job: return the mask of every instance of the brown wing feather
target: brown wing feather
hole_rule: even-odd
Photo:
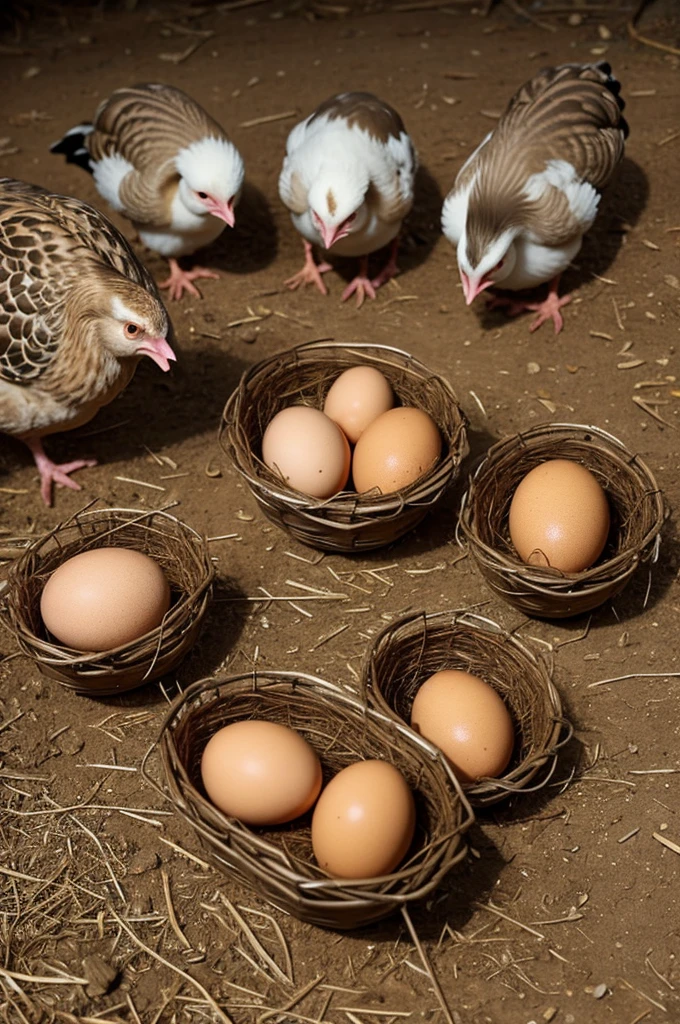
[[[167,224],[169,207],[180,179],[174,161],[179,150],[207,136],[225,139],[229,138],[220,125],[210,117],[204,109],[183,91],[166,85],[144,84],[117,90],[99,106],[94,119],[94,130],[85,138],[85,144],[94,161],[117,152],[134,167],[121,184],[119,194],[126,215],[135,222],[161,226]]]
[[[473,266],[477,264],[488,244],[504,230],[519,225],[531,232],[539,243],[562,246],[584,232],[584,225],[574,214],[564,193],[556,188],[549,189],[538,199],[529,199],[524,190],[530,175],[542,173],[550,160],[566,161],[574,167],[578,178],[599,191],[608,182],[622,156],[628,127],[622,114],[623,102],[618,95],[619,84],[611,77],[609,65],[568,65],[545,69],[520,88],[510,101],[489,141],[463,170],[455,183],[458,190],[476,176],[469,198],[467,221],[468,254]]]
[[[206,136],[225,139],[229,138],[220,125],[210,117],[202,107],[181,90],[165,85],[146,84],[117,90],[99,106],[94,119],[94,131],[86,137],[86,145],[94,160],[100,160],[103,156],[119,153],[140,172],[152,172],[160,165],[173,160],[179,150]]]
[[[525,168],[533,174],[532,164],[540,171],[546,159],[563,159],[572,164],[580,178],[600,189],[605,186],[622,156],[628,127],[622,112],[624,104],[618,94],[619,85],[611,76],[609,64],[593,65],[568,65],[545,69],[518,90],[510,101],[493,136],[497,146],[509,149],[517,147]]]
[[[142,286],[155,297],[159,297],[155,283],[119,231],[95,209],[74,198],[55,195],[35,186],[10,179],[0,179],[0,378],[13,383],[23,384],[39,378],[50,365],[57,352],[64,327],[65,309],[69,292],[93,266],[109,267],[124,277]]]
[[[394,108],[371,93],[363,92],[349,92],[336,95],[323,102],[309,118],[308,124],[325,115],[329,120],[344,119],[350,127],[355,126],[364,130],[381,142],[386,143],[390,137],[399,138],[406,131],[402,118]]]

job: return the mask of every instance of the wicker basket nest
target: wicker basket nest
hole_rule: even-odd
[[[363,343],[343,345],[326,340],[299,345],[255,365],[245,373],[225,405],[220,432],[220,443],[250,487],[266,516],[305,544],[333,551],[367,550],[391,543],[415,526],[438,501],[454,478],[467,451],[466,428],[467,422],[449,382],[400,349]],[[261,439],[268,424],[276,413],[290,404],[307,404],[321,409],[330,386],[341,372],[361,363],[378,368],[389,381],[399,402],[426,410],[440,428],[443,442],[441,458],[433,469],[402,491],[386,495],[345,491],[328,499],[315,499],[289,487],[261,461]]]
[[[191,528],[167,512],[88,507],[33,542],[10,569],[2,605],[2,619],[14,634],[23,653],[33,660],[44,674],[54,678],[69,688],[87,694],[108,695],[131,689],[158,678],[176,666],[195,641],[209,600],[214,571],[205,539]],[[85,654],[50,639],[40,616],[40,598],[48,577],[66,560],[86,550],[114,545],[134,549],[151,556],[163,569],[171,589],[171,605],[160,626],[134,641],[114,650]]]
[[[429,893],[466,852],[463,833],[474,819],[468,803],[440,751],[407,729],[373,709],[367,709],[357,697],[324,680],[302,673],[269,671],[197,681],[174,701],[157,740],[141,766],[145,776],[174,806],[199,835],[213,864],[260,894],[273,905],[305,921],[325,927],[348,929],[376,920]],[[296,728],[315,749],[322,763],[324,782],[350,763],[367,758],[387,759],[402,771],[414,794],[417,811],[416,833],[406,860],[392,874],[372,879],[344,881],[329,877],[313,860],[310,833],[311,812],[286,825],[253,829],[219,811],[207,798],[200,777],[200,760],[206,743],[216,730],[239,719],[262,718]],[[163,781],[157,783],[148,768],[148,758],[156,749],[160,754]]]
[[[515,748],[508,768],[502,777],[482,779],[462,786],[473,807],[488,806],[518,792],[535,791],[545,786],[555,770],[558,750],[571,738],[572,728],[562,715],[561,701],[546,664],[517,638],[489,619],[466,611],[430,613],[413,613],[396,620],[382,630],[367,653],[361,672],[363,693],[367,703],[401,722],[409,723],[415,693],[428,677],[441,670],[450,669],[465,671],[482,678],[499,693],[511,713],[516,737]]]
[[[474,472],[462,501],[458,530],[459,544],[466,545],[490,587],[500,596],[527,614],[549,618],[562,618],[590,611],[621,591],[641,561],[656,560],[665,513],[663,496],[650,469],[617,439],[599,428],[581,425],[555,424],[539,426],[499,441],[487,453]],[[555,457],[579,462],[594,474],[608,495],[611,519],[609,537],[602,556],[595,565],[579,573],[567,574],[553,568],[527,565],[519,559],[509,539],[508,514],[513,493],[523,477],[538,464]]]

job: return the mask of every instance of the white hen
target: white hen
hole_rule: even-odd
[[[327,291],[321,275],[331,268],[328,263],[315,264],[312,248],[313,244],[342,256],[361,257],[359,273],[343,291],[343,302],[356,292],[359,307],[366,295],[375,299],[375,291],[398,272],[396,259],[402,222],[413,204],[417,155],[398,112],[370,93],[352,92],[335,96],[322,103],[313,114],[294,128],[288,137],[286,154],[279,180],[279,196],[291,212],[293,223],[304,239],[305,264],[302,270],[285,283],[292,289],[311,282],[325,295]],[[376,278],[368,277],[368,255],[390,244],[389,261]]]

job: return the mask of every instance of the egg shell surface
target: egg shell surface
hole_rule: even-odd
[[[575,573],[585,570],[595,563],[605,547],[610,527],[610,512],[606,495],[595,475],[579,463],[564,459],[544,461],[523,478],[514,493],[509,510],[509,531],[512,542],[520,558],[528,564],[549,566],[567,573]]]
[[[171,596],[169,583],[159,564],[141,551],[118,547],[102,547],[79,553],[62,563],[50,576],[42,592],[40,604],[41,616],[48,631],[61,643],[76,650],[90,652],[104,652],[134,641],[160,625],[169,607]]]
[[[441,436],[437,426],[428,413],[416,407],[400,406],[384,412],[368,426],[359,439],[354,450],[352,464],[353,482],[359,494],[378,487],[383,495],[401,490],[424,475],[437,463],[441,450]]]
[[[369,424],[394,405],[394,396],[391,386],[385,377],[377,368],[366,365],[359,365],[350,368],[340,374],[332,384],[325,399],[323,412],[339,425],[351,443],[355,443]]]
[[[398,866],[408,851],[415,831],[416,815],[413,795],[401,772],[389,762],[380,760],[365,760],[351,764],[336,774],[324,788],[314,810],[311,829],[312,846],[318,864],[332,876],[346,878],[371,878],[390,873]]]
[[[493,687],[475,675],[459,670],[441,670],[428,678],[417,691],[411,710],[411,726],[425,738],[440,748],[449,761],[460,782],[467,783],[483,777],[497,777],[503,773],[511,758],[515,741],[512,719],[505,703]]]
[[[313,497],[328,498],[343,489],[349,477],[351,454],[348,441],[341,429],[324,413],[310,406],[294,405],[280,410],[268,424],[262,439],[262,457],[265,464],[275,472],[280,473],[289,486]]]
[[[278,723],[256,719],[251,719],[231,723],[214,733],[204,748],[201,763],[201,775],[208,797],[224,813],[249,825],[265,826],[285,823],[303,814],[314,804],[322,785],[322,769],[315,751],[297,731]]]

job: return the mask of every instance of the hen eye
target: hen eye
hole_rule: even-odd
[[[201,200],[204,200],[208,198],[208,194],[202,191],[200,191],[196,193]]]
[[[132,338],[136,337],[140,331],[140,329],[138,325],[132,322],[125,323],[124,331],[127,337]]]

